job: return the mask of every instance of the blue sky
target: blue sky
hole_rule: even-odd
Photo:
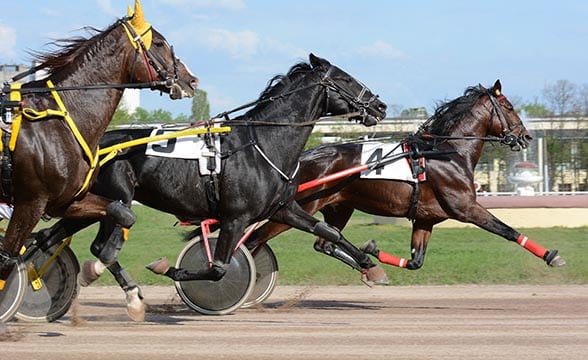
[[[174,45],[176,53],[201,80],[200,87],[208,93],[212,115],[256,99],[273,75],[285,73],[295,63],[307,59],[310,52],[327,59],[366,84],[389,105],[404,108],[423,106],[430,112],[442,101],[460,96],[466,87],[479,84],[490,85],[497,79],[501,79],[505,95],[527,102],[539,99],[545,86],[563,78],[579,85],[588,84],[588,2],[584,0],[556,1],[516,1],[354,0],[142,0],[146,19]],[[89,25],[102,30],[126,13],[126,6],[135,2],[114,0],[52,1],[28,0],[5,2],[0,13],[0,63],[28,63],[27,49],[46,50],[48,41],[58,38],[85,35],[81,28]],[[164,109],[175,115],[190,113],[191,100],[172,101],[146,90],[141,92],[141,106],[149,110]]]

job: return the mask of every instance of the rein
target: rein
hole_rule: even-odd
[[[138,83],[116,84],[101,84],[91,85],[69,86],[64,86],[51,88],[47,87],[29,88],[22,88],[19,90],[22,94],[35,93],[47,93],[53,91],[61,91],[84,90],[92,90],[115,89],[124,89],[129,88],[144,89],[149,88],[153,89],[159,86],[169,86],[173,85],[174,79],[166,79],[168,80]],[[8,84],[4,83],[5,88],[1,91],[5,93],[9,91],[7,88]]]

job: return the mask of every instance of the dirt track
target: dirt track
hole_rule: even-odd
[[[0,326],[0,359],[314,359],[518,359],[553,359],[582,360],[588,358],[588,286],[477,286],[387,287],[373,288],[354,286],[350,287],[279,287],[263,306],[253,309],[242,309],[232,315],[213,317],[196,314],[182,304],[172,287],[143,287],[149,308],[146,323],[136,324],[127,320],[122,291],[117,288],[83,288],[77,305],[60,322],[37,324],[14,322]]]

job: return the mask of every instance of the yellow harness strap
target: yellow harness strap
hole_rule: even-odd
[[[231,131],[231,127],[225,126],[226,127],[206,128],[189,128],[172,132],[165,134],[158,135],[132,140],[116,144],[99,150],[97,154],[106,156],[100,161],[100,166],[115,157],[118,152],[128,148],[149,143],[185,136],[201,135],[207,133],[227,133]]]
[[[62,116],[66,122],[82,149],[89,162],[90,168],[82,186],[75,195],[76,197],[87,188],[98,163],[98,150],[94,155],[82,135],[79,131],[75,123],[67,111],[64,104],[54,86],[52,82],[48,79],[47,84],[51,91],[51,93],[55,100],[59,108],[59,111],[53,110],[47,110],[42,112],[38,112],[39,117],[31,118],[33,120],[48,116]],[[28,109],[25,113],[34,113]]]
[[[20,109],[14,109],[12,116],[12,131],[9,143],[9,147],[10,151],[14,151],[15,146],[22,119],[22,114]],[[10,88],[9,101],[21,101],[21,91],[20,91],[22,84],[18,83],[13,83]]]

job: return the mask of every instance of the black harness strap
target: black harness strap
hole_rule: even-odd
[[[204,134],[204,140],[207,148],[209,152],[210,156],[207,156],[207,170],[211,174],[207,175],[207,179],[205,182],[205,190],[208,206],[209,204],[210,213],[216,215],[218,210],[218,206],[220,199],[220,188],[219,184],[218,175],[216,172],[216,155],[218,152],[214,145],[214,137],[212,133],[208,132]]]
[[[6,203],[11,203],[12,191],[11,192],[12,182],[12,154],[9,148],[10,136],[11,135],[7,130],[2,129],[2,144],[3,144],[1,160],[1,179],[2,197]]]

